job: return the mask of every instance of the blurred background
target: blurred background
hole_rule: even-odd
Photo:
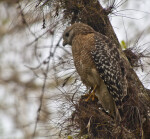
[[[72,99],[76,100],[81,96],[86,89],[80,81],[74,69],[70,46],[62,47],[62,40],[61,35],[66,27],[67,25],[63,20],[61,14],[57,15],[57,6],[49,0],[44,6],[37,0],[0,0],[0,139],[26,139],[30,138],[34,135],[37,138],[65,138],[65,132],[66,124],[65,119],[70,116],[71,112],[73,109],[71,104],[73,103]],[[150,14],[149,10],[150,4],[150,0],[116,0],[115,2],[116,8],[109,16],[111,22],[118,38],[124,49],[129,46],[135,53],[141,52],[146,56],[139,61],[142,62],[142,66],[136,69],[135,70],[145,86],[145,87],[150,89],[150,65],[149,67],[150,61],[149,57],[150,49]],[[103,4],[104,8],[110,6],[114,0],[100,0]],[[76,94],[77,88],[80,93]]]

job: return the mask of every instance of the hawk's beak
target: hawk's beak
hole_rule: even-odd
[[[64,40],[63,42],[63,46],[65,46],[67,44]]]

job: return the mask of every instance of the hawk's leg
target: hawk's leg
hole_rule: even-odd
[[[95,90],[97,86],[96,84],[94,88],[94,89],[92,88],[89,90],[93,92],[91,92],[86,100],[85,99],[86,102],[89,101],[89,100],[91,97],[93,102],[95,98]],[[93,89],[94,90],[92,90],[92,89]]]
[[[93,87],[91,87],[88,93],[83,96],[88,97],[89,97],[89,96],[91,93],[93,89]]]

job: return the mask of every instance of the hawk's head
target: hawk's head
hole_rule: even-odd
[[[95,32],[93,28],[85,24],[81,23],[74,23],[74,24],[66,28],[63,34],[63,46],[68,45],[66,44],[72,45],[72,42],[73,38],[77,35],[81,35],[79,34],[84,35],[85,35],[89,33],[94,33]]]

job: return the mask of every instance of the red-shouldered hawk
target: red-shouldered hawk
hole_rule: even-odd
[[[80,76],[83,83],[88,87],[94,88],[93,90],[101,103],[105,110],[108,110],[113,117],[116,118],[120,117],[118,110],[122,104],[122,100],[127,93],[127,84],[124,64],[122,59],[120,55],[120,51],[114,43],[107,37],[97,32],[91,27],[85,24],[81,23],[76,23],[65,29],[63,36],[63,45],[64,45],[68,44],[72,46],[72,52],[75,66],[77,71]],[[116,119],[119,120],[121,119]]]

